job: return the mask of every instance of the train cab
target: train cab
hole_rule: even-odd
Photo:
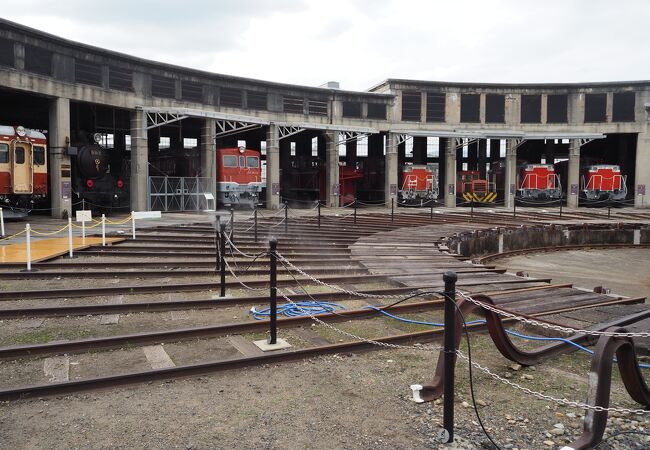
[[[238,148],[225,148],[217,149],[216,163],[217,171],[217,200],[219,204],[226,206],[244,205],[252,207],[259,204],[263,185],[261,177],[261,160],[259,151],[240,147]]]

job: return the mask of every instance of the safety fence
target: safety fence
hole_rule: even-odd
[[[148,210],[157,210],[165,212],[196,211],[204,210],[209,208],[209,201],[206,195],[211,193],[214,188],[212,179],[208,177],[179,177],[157,176],[150,176],[148,184]]]
[[[226,259],[226,246],[230,247],[231,255],[256,260],[262,257],[269,257],[269,307],[259,310],[252,308],[249,314],[257,320],[269,319],[269,345],[277,343],[277,316],[308,316],[316,323],[351,339],[386,348],[440,353],[436,374],[430,386],[413,385],[414,401],[423,402],[444,396],[443,431],[440,435],[442,442],[452,442],[454,429],[454,367],[457,359],[467,364],[470,371],[470,388],[478,421],[486,435],[498,447],[483,425],[474,397],[472,369],[482,372],[490,378],[527,396],[556,404],[585,410],[585,430],[579,439],[565,448],[580,449],[591,448],[602,440],[608,412],[650,416],[650,391],[644,381],[641,370],[650,368],[649,364],[640,364],[636,358],[632,338],[649,338],[650,332],[628,332],[621,326],[610,327],[604,330],[575,328],[551,323],[511,312],[494,305],[488,296],[472,296],[456,289],[456,274],[449,272],[444,274],[445,290],[428,290],[420,289],[401,295],[370,294],[340,287],[319,279],[293,263],[277,250],[278,240],[270,239],[267,250],[255,255],[247,254],[236,247],[222,226],[220,244],[218,249],[222,274],[226,271],[245,289],[259,292],[267,289],[248,286],[242,278],[246,272],[235,272]],[[499,375],[492,369],[473,360],[468,330],[471,325],[487,325],[490,335],[504,357],[524,365],[536,364],[543,358],[566,351],[569,347],[590,354],[592,358],[592,369],[599,375],[588,377],[588,391],[594,393],[584,402],[554,396],[528,388]],[[335,314],[344,307],[335,303],[316,301],[305,288],[304,283],[312,283],[356,297],[390,300],[390,304],[383,306],[367,305],[368,309],[396,320],[444,328],[444,346],[415,344],[403,345],[369,339],[341,329],[323,320],[320,314]],[[443,297],[445,305],[445,323],[417,321],[400,317],[388,312],[393,306],[416,297],[435,294]],[[608,405],[612,363],[619,363],[625,387],[633,400],[642,405],[645,410]],[[277,267],[279,263],[310,300],[306,302],[296,302],[288,295],[290,291],[277,287]],[[504,322],[534,325],[554,332],[571,334],[569,338],[529,336],[504,327]],[[554,342],[536,351],[518,350],[507,335],[527,340]],[[465,317],[472,312],[482,312],[486,320],[465,321]],[[460,335],[464,332],[467,339],[467,354],[458,349]],[[624,324],[650,317],[650,311],[619,322]],[[599,338],[594,351],[584,347],[587,337]],[[278,296],[284,300],[285,304],[277,305]],[[225,275],[221,283],[225,288]]]

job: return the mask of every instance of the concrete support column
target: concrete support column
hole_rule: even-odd
[[[325,190],[326,206],[331,207],[338,207],[340,202],[339,155],[338,153],[339,131],[329,131],[325,133],[326,148],[325,175]]]
[[[280,156],[279,133],[278,126],[272,123],[268,126],[266,144],[266,209],[278,209],[280,205]]]
[[[444,192],[444,201],[446,207],[456,207],[456,190],[457,168],[457,158],[456,139],[451,137],[446,139],[445,160],[445,172],[446,188]]]
[[[70,158],[67,154],[67,149],[70,143],[70,106],[68,98],[56,98],[50,101],[49,112],[49,146],[51,187],[50,191],[51,205],[51,216],[55,218],[61,218],[72,215],[71,163]]]
[[[145,112],[141,110],[137,110],[131,113],[131,163],[130,186],[130,192],[131,210],[136,211],[142,211],[147,210],[148,164],[148,132],[146,128],[147,122],[147,117]]]
[[[214,208],[217,208],[216,201],[217,197],[216,192],[216,124],[215,119],[206,118],[208,119],[203,119],[201,127],[201,176],[209,179],[209,191],[213,196],[215,200]]]
[[[634,189],[635,207],[640,208],[648,208],[650,203],[645,194],[650,193],[650,130],[646,129],[646,131],[638,134],[637,139],[635,171],[635,176],[634,181],[628,179],[628,189]]]
[[[504,195],[505,207],[508,208],[513,208],[515,204],[515,195],[517,187],[517,141],[513,139],[508,139],[506,142],[506,158]]]
[[[580,188],[580,139],[571,139],[569,147],[568,177],[567,196],[567,207],[572,208],[578,208],[578,199]]]
[[[398,178],[398,150],[397,135],[394,133],[388,133],[386,139],[385,166],[385,191],[384,198],[386,207],[390,207],[393,200],[397,204]]]

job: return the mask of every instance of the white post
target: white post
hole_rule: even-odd
[[[106,246],[106,242],[105,227],[106,221],[105,214],[102,214],[102,246]]]
[[[70,216],[68,219],[68,233],[69,253],[69,257],[73,259],[73,244],[72,223],[72,219]]]
[[[0,206],[0,229],[1,237],[4,237],[5,235],[4,217],[3,210]]]
[[[85,220],[82,220],[82,243],[85,244],[85,239],[86,235],[85,230]]]
[[[26,224],[26,255],[27,271],[31,271],[31,229],[29,224]]]
[[[136,238],[136,229],[135,220],[134,211],[131,212],[132,220],[132,239],[135,240]]]

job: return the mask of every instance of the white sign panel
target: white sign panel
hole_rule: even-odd
[[[132,214],[134,219],[138,220],[149,219],[161,219],[161,211],[134,211]]]
[[[90,210],[77,210],[76,213],[76,221],[79,222],[91,222],[92,220],[92,211]]]

